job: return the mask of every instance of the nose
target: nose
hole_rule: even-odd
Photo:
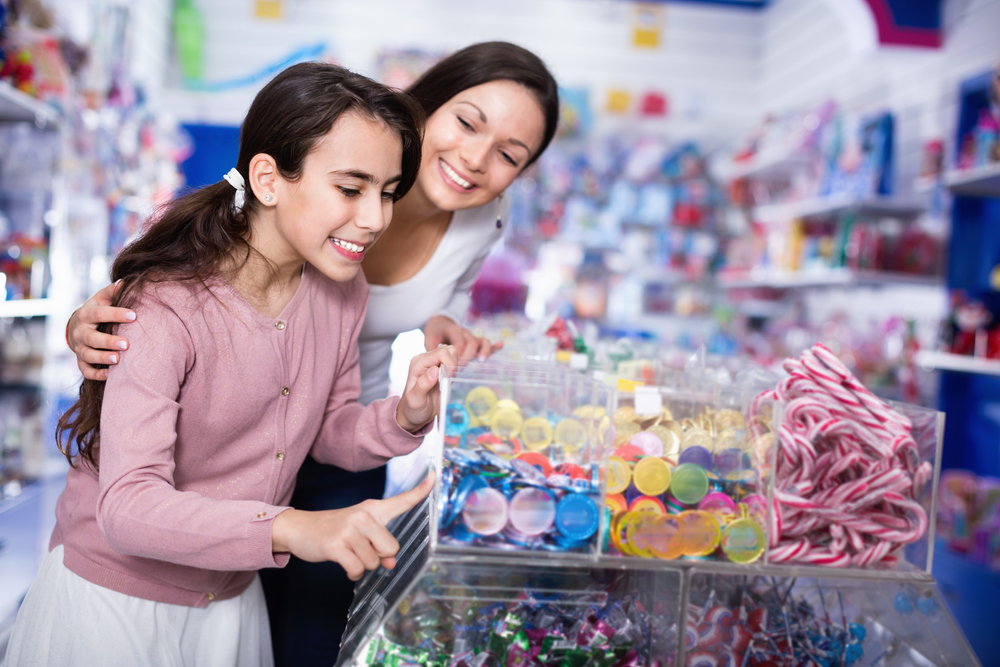
[[[487,160],[491,145],[489,141],[483,140],[467,142],[459,152],[460,157],[465,167],[472,171],[481,173],[486,171]]]
[[[374,237],[388,226],[392,209],[391,205],[386,206],[387,201],[383,199],[379,188],[373,188],[369,196],[364,197],[365,201],[358,207],[355,222],[360,229],[369,231]]]

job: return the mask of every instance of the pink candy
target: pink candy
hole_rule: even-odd
[[[864,567],[877,563],[894,564],[900,548],[925,536],[928,525],[927,514],[915,498],[933,476],[933,466],[921,461],[909,419],[866,390],[830,350],[819,343],[797,359],[787,359],[783,365],[789,376],[775,390],[763,393],[750,402],[751,418],[760,414],[763,403],[781,401],[785,407],[774,427],[781,441],[774,467],[774,486],[770,543],[770,562],[795,562],[833,567]],[[761,435],[760,421],[752,418],[751,427],[755,435]]]

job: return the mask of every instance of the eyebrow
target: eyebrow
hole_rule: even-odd
[[[469,101],[462,100],[457,103],[462,104],[466,104],[476,109],[480,118],[484,123],[488,122],[487,117],[483,111],[475,104]],[[532,151],[526,144],[519,140],[514,138],[508,138],[507,141],[512,144],[523,148],[528,152],[529,158],[532,154]]]
[[[379,185],[379,179],[370,173],[359,170],[347,169],[349,170],[340,170],[329,172],[334,175],[345,176],[355,178],[374,185]],[[384,185],[389,185],[398,182],[402,180],[402,174],[398,174],[393,177],[388,179]]]

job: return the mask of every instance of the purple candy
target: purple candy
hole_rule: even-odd
[[[699,446],[690,446],[681,451],[678,460],[678,464],[692,463],[702,468],[707,471],[712,469],[713,457],[711,452],[706,448]]]

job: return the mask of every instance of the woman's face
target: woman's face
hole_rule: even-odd
[[[531,158],[535,156],[543,139],[545,126],[543,113],[533,94],[520,84],[507,80],[497,80],[467,89],[446,102],[427,119],[422,147],[422,161],[415,188],[424,194],[433,205],[442,210],[453,211],[481,206],[495,198],[508,187]]]

